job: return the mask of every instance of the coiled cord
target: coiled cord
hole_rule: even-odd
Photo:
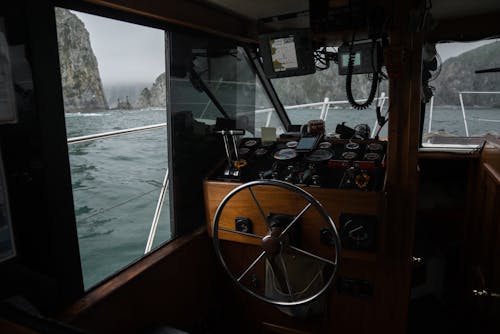
[[[369,107],[373,101],[375,97],[377,89],[377,84],[379,79],[379,75],[378,71],[373,63],[373,53],[375,50],[376,41],[373,39],[372,46],[372,61],[373,73],[370,91],[369,95],[367,99],[364,103],[360,103],[356,102],[353,96],[352,91],[352,75],[355,57],[355,53],[352,52],[353,48],[353,43],[351,42],[349,54],[348,65],[348,73],[346,79],[346,92],[347,98],[349,102],[353,108],[359,110],[363,110]]]

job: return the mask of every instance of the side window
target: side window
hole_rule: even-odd
[[[222,129],[233,128],[244,129],[249,137],[259,137],[263,126],[276,126],[278,134],[284,128],[261,85],[250,60],[244,49],[236,42],[206,35],[178,32],[172,32],[171,37],[170,85],[171,95],[170,101],[172,118],[172,171],[174,179],[173,190],[175,194],[175,220],[183,223],[175,226],[181,234],[205,223],[205,209],[203,205],[203,179],[220,164],[226,162],[223,137],[215,131]]]
[[[74,202],[84,283],[86,290],[133,262],[152,249],[172,238],[168,165],[166,113],[165,48],[165,31],[60,8],[56,8],[56,17],[62,85]]]
[[[485,136],[498,136],[500,127],[500,77],[497,72],[500,67],[500,38],[464,43],[460,42],[438,43],[435,48],[437,52],[437,66],[428,66],[434,70],[429,72],[428,84],[432,93],[428,97],[423,127],[422,146],[431,148],[435,147],[448,148],[468,149],[476,147],[481,144]],[[429,53],[428,49],[424,49],[424,54]]]

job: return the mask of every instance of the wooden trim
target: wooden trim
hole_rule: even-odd
[[[479,158],[480,157],[480,153],[479,152],[475,153],[465,154],[458,153],[444,152],[419,152],[418,154],[418,158],[420,159],[424,159],[447,160],[474,160]]]
[[[60,317],[63,321],[71,321],[94,306],[107,297],[111,295],[126,284],[140,276],[150,268],[159,264],[167,257],[183,248],[197,238],[205,234],[206,230],[204,225],[190,234],[175,239],[141,259],[91,291],[67,309]]]
[[[267,332],[271,333],[292,334],[311,334],[311,332],[294,329],[287,327],[270,323],[266,322],[262,322],[262,326],[266,331]]]
[[[483,166],[487,175],[492,178],[497,186],[500,185],[500,173],[494,169],[495,168],[488,163],[483,163]]]
[[[471,41],[498,36],[500,33],[500,26],[498,23],[498,19],[500,16],[500,12],[492,12],[481,15],[478,15],[438,21],[436,29],[430,32],[427,36],[428,41],[436,42],[448,40],[459,41]]]
[[[86,2],[124,12],[142,16],[183,27],[202,31],[222,37],[236,40],[246,43],[257,43],[258,27],[258,23],[245,17],[234,14],[229,15],[223,11],[199,2],[189,1],[185,0],[172,2],[168,1],[158,1],[154,2],[148,1],[116,0],[83,0]]]

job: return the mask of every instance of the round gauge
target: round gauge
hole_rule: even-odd
[[[297,155],[297,151],[296,153],[295,149],[288,148],[286,149],[282,149],[278,151],[274,154],[274,158],[278,160],[289,160],[295,158]]]
[[[262,147],[269,147],[275,144],[273,143],[275,142],[270,141],[266,141],[261,143]]]
[[[290,141],[286,143],[286,146],[289,148],[295,148],[297,146],[298,142],[296,141]]]
[[[356,152],[352,152],[349,151],[342,153],[342,159],[348,160],[352,160],[357,158],[357,156],[358,156]]]
[[[346,144],[345,147],[348,150],[355,150],[359,149],[359,144],[354,142],[350,142]]]
[[[240,148],[238,150],[238,154],[242,156],[243,156],[249,153],[250,149],[245,147]]]
[[[342,245],[346,248],[366,250],[374,249],[376,245],[375,244],[376,217],[369,215],[347,214],[341,214],[339,218],[340,220],[340,225]]]
[[[344,226],[344,232],[346,237],[351,240],[355,243],[360,243],[369,239],[369,237],[368,232],[364,226],[365,225],[355,223],[352,220],[347,222]]]
[[[369,145],[368,143],[367,149],[371,151],[382,151],[383,149],[383,148],[382,144],[378,143],[370,143]]]
[[[245,143],[245,146],[250,147],[252,147],[256,145],[257,143],[257,141],[252,139],[251,140],[247,140]]]
[[[319,149],[305,155],[304,158],[307,161],[316,161],[316,162],[329,160],[333,155],[331,151],[323,149]]]
[[[371,153],[366,153],[364,156],[364,160],[373,161],[380,160],[380,155],[377,153],[369,152]]]
[[[329,142],[322,142],[317,146],[321,149],[329,149],[331,147],[331,143]]]
[[[256,150],[255,153],[256,156],[261,157],[267,154],[268,150],[263,148],[260,148]]]

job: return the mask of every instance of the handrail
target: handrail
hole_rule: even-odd
[[[117,136],[121,135],[126,134],[160,128],[165,127],[167,123],[159,123],[157,124],[125,129],[101,133],[90,135],[81,136],[69,138],[67,141],[68,145],[71,144],[81,143],[89,141]]]
[[[150,252],[152,248],[158,224],[163,206],[166,191],[169,185],[169,172],[168,168],[167,168],[158,200],[150,230],[144,254],[146,254]]]
[[[67,141],[68,145],[73,144],[80,143],[122,135],[127,134],[149,130],[161,128],[165,127],[167,123],[159,123],[151,125],[132,128],[107,132],[90,135],[69,138]],[[144,254],[145,254],[150,252],[153,244],[165,197],[166,190],[168,189],[169,183],[169,169],[167,168],[158,200],[150,230]]]
[[[460,92],[459,93],[459,97],[464,123],[465,128],[466,136],[469,137],[468,125],[467,122],[466,117],[462,94],[500,94],[500,91],[462,91]],[[487,120],[490,121],[494,121],[492,120]]]
[[[351,104],[348,100],[335,101],[331,101],[326,96],[323,102],[318,102],[302,104],[289,106],[284,106],[285,110],[299,109],[301,108],[321,106],[320,118],[326,121],[330,105]],[[274,108],[266,108],[260,109],[255,111],[256,114],[261,114],[266,113],[268,114],[266,124],[265,126],[268,127],[270,123],[271,118],[271,114],[274,110]],[[373,99],[376,101],[381,101],[379,105],[383,108],[385,102],[389,97],[384,94],[386,93],[381,93],[381,97]],[[357,99],[356,102],[361,103],[367,100],[365,99]]]
[[[459,99],[462,115],[466,136],[466,137],[470,137],[469,136],[468,124],[466,116],[464,103],[462,94],[500,94],[500,91],[460,91],[458,93]],[[428,126],[427,133],[431,133],[432,129],[433,114],[434,104],[434,96],[432,96],[430,102],[429,121]],[[482,119],[476,119],[480,121],[491,122],[500,122],[500,120]]]

